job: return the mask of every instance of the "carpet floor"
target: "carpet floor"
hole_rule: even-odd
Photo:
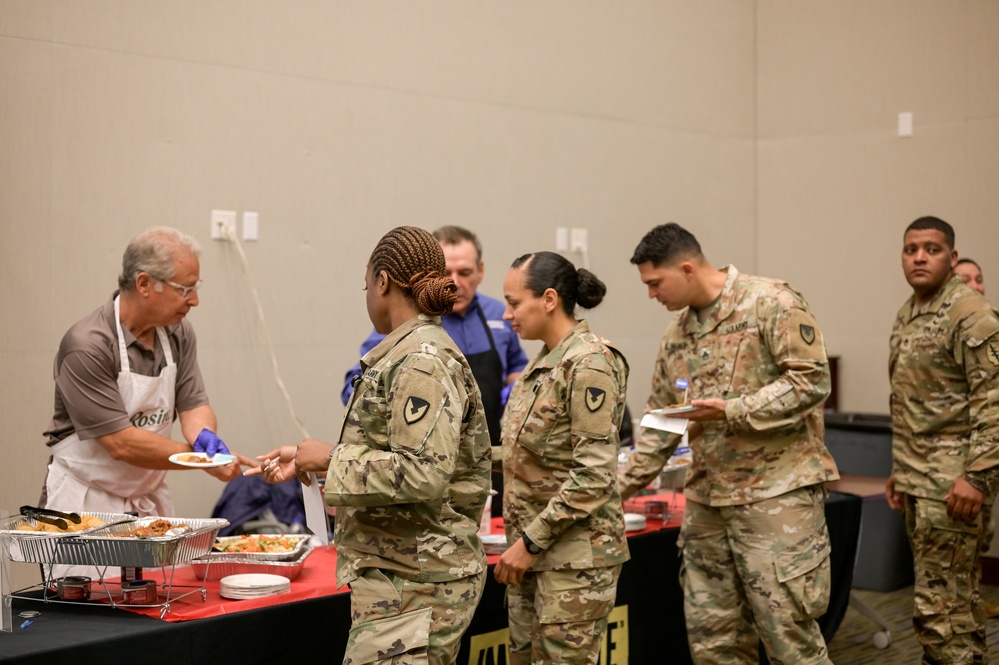
[[[836,665],[919,665],[922,651],[916,640],[911,621],[913,597],[913,588],[909,586],[890,592],[853,589],[853,596],[865,604],[887,622],[890,627],[892,642],[885,650],[874,646],[873,637],[881,628],[853,605],[849,608],[837,633],[828,646],[831,659]],[[999,618],[989,619],[988,631],[989,663],[999,663]],[[982,585],[982,593],[987,601],[999,604],[999,587]]]

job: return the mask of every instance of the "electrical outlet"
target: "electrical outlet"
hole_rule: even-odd
[[[588,230],[584,228],[572,228],[570,232],[570,251],[577,252],[588,252]]]
[[[237,215],[236,211],[220,210],[213,210],[211,214],[211,239],[226,240],[230,237],[225,230],[227,228],[234,238],[236,231],[236,225]]]

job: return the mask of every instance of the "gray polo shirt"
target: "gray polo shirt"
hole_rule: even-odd
[[[55,397],[53,418],[44,434],[50,447],[75,431],[81,439],[91,439],[125,429],[131,425],[116,383],[121,369],[114,312],[115,291],[104,305],[74,324],[63,337],[54,363]],[[197,343],[192,325],[185,318],[180,324],[165,328],[177,369],[175,412],[182,412],[208,403],[208,398],[197,360]],[[127,328],[123,328],[131,371],[145,376],[157,376],[165,365],[165,357],[157,334],[153,350],[145,349]]]

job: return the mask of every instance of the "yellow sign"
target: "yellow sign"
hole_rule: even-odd
[[[599,665],[627,665],[629,661],[629,642],[628,605],[614,607],[608,618],[608,624],[602,638]],[[510,662],[509,653],[509,629],[502,630],[471,636],[470,641],[469,665],[505,665]]]
[[[508,651],[509,632],[507,628],[496,631],[472,636],[470,642],[470,651],[468,663],[472,665],[504,665],[510,662]]]
[[[602,641],[600,665],[629,665],[629,642],[628,605],[622,605],[614,608],[608,618],[608,625],[603,635]]]

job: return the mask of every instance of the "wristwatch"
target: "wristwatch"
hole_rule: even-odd
[[[538,555],[542,552],[542,548],[533,542],[526,533],[522,535],[522,539],[525,545],[527,551],[532,555]]]

